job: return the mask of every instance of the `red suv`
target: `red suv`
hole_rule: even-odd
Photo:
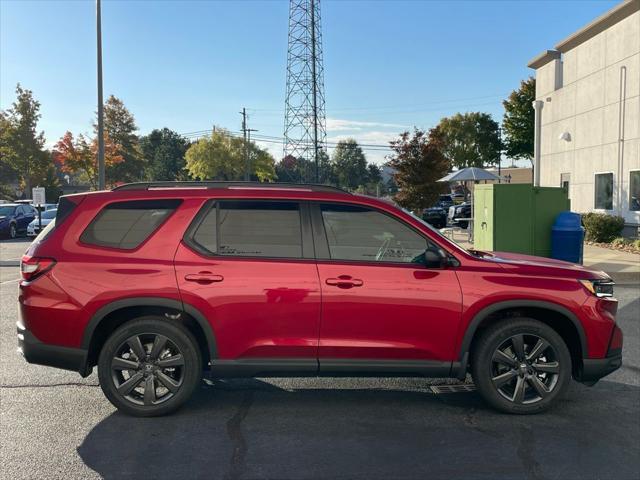
[[[120,410],[138,416],[163,415],[176,409],[188,399],[207,368],[213,377],[320,376],[412,376],[465,378],[469,370],[485,401],[502,411],[529,414],[547,409],[564,391],[571,377],[589,385],[621,366],[622,333],[615,321],[617,302],[613,297],[613,283],[606,274],[561,261],[514,254],[464,250],[417,217],[385,201],[324,186],[211,182],[132,183],[109,191],[62,196],[55,220],[39,235],[23,258],[19,300],[22,319],[17,324],[19,349],[28,362],[74,370],[86,377],[97,364],[100,384],[107,398]]]

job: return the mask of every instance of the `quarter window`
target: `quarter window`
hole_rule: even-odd
[[[349,205],[332,205],[326,204],[321,206],[321,210],[331,259],[344,260],[407,263],[422,263],[421,257],[429,245],[428,241],[412,229],[387,215],[377,211],[362,207]]]
[[[613,173],[595,174],[595,201],[594,208],[598,209],[611,210],[613,209]]]
[[[629,211],[640,211],[640,170],[630,172],[629,191]]]
[[[117,202],[107,205],[89,225],[82,234],[81,239],[82,243],[121,249],[135,249],[154,233],[179,205],[181,200],[146,200],[122,202]]]
[[[213,254],[228,256],[287,258],[302,258],[302,235],[300,210],[297,202],[247,201],[220,201],[210,209],[193,234],[193,239],[197,244]]]

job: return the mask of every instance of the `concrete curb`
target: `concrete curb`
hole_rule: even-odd
[[[20,261],[15,260],[11,260],[9,261],[0,261],[0,267],[19,267],[20,265]]]

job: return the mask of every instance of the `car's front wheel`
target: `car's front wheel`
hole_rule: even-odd
[[[130,415],[147,417],[164,415],[174,411],[187,401],[202,378],[202,363],[198,343],[190,332],[180,324],[171,323],[161,318],[149,316],[130,321],[120,327],[107,339],[100,353],[98,364],[98,372],[100,384],[105,396],[121,411]]]
[[[518,318],[497,323],[486,330],[478,340],[472,353],[472,374],[478,391],[489,404],[503,412],[522,414],[538,413],[550,407],[566,388],[571,378],[572,365],[570,353],[562,337],[554,330],[547,325],[534,319]]]
[[[11,239],[15,239],[17,236],[17,228],[15,224],[11,224],[9,228],[9,236]]]

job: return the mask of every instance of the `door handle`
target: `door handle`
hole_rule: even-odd
[[[336,278],[327,278],[325,282],[328,285],[332,286],[336,286],[340,288],[346,288],[359,287],[363,285],[363,281],[360,279],[355,279],[348,275],[342,275]]]
[[[195,282],[201,284],[208,284],[216,282],[220,282],[223,281],[223,276],[214,274],[210,272],[200,272],[197,274],[188,274],[184,277],[186,281]]]

